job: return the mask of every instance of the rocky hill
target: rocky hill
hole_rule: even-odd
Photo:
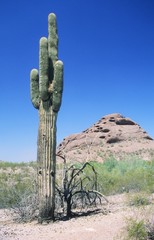
[[[120,160],[133,157],[141,158],[147,160],[151,160],[154,156],[154,141],[139,125],[132,120],[121,115],[122,114],[115,113],[103,117],[91,127],[78,134],[74,134],[65,138],[59,145],[57,149],[58,156],[59,155],[65,156],[67,162],[73,162],[80,161],[78,162],[93,161],[103,161],[110,156],[114,156],[115,158]]]

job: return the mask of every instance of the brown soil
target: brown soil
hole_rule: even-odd
[[[18,223],[13,221],[13,218],[9,211],[4,210],[0,210],[1,217],[0,222],[0,240],[69,240],[97,240],[112,240],[119,239],[120,233],[123,229],[126,223],[126,218],[132,214],[132,208],[126,204],[126,198],[124,194],[110,197],[108,199],[110,203],[102,206],[102,210],[97,214],[81,217],[75,218],[65,221],[58,221],[54,223],[45,223],[41,225],[34,221],[30,223]],[[106,214],[103,213],[105,209]]]

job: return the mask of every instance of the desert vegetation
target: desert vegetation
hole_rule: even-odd
[[[132,209],[132,216],[127,216],[125,220],[126,224],[123,234],[118,236],[116,239],[137,239],[141,240],[154,239],[153,205],[153,200],[151,197],[154,192],[154,161],[144,161],[135,157],[121,161],[117,161],[114,157],[110,156],[110,158],[106,159],[103,163],[93,162],[81,164],[82,163],[77,163],[74,165],[67,164],[63,165],[62,163],[57,164],[56,195],[56,211],[58,219],[62,216],[66,215],[71,212],[72,217],[77,212],[81,212],[93,207],[92,209],[97,209],[103,201],[107,202],[111,195],[121,194],[125,194],[126,198],[126,205]],[[4,162],[0,161],[0,208],[11,209],[16,221],[24,222],[31,221],[38,218],[38,191],[36,177],[37,162],[25,163],[14,163]],[[94,194],[96,190],[98,194]],[[139,216],[138,212],[142,212]]]
[[[131,216],[126,216],[125,221],[126,222],[125,226],[122,231],[117,237],[117,239],[124,240],[153,240],[154,238],[154,220],[153,207],[153,203],[151,202],[149,197],[146,197],[141,194],[136,194],[138,195],[134,195],[132,199],[133,201],[133,206],[131,214]]]
[[[63,207],[63,211],[64,215],[68,217],[68,218],[72,216],[72,208],[79,208],[84,209],[90,207],[97,206],[97,203],[101,204],[102,200],[103,197],[105,199],[104,200],[108,202],[108,201],[101,192],[98,192],[97,187],[97,173],[93,164],[87,162],[83,164],[77,164],[67,167],[66,163],[64,164],[62,180],[61,179],[62,184],[58,184],[58,181],[56,186],[57,194],[57,199],[59,196],[59,202],[62,207]]]
[[[154,161],[149,161],[139,160],[135,158],[127,159],[123,161],[118,161],[111,156],[110,158],[106,159],[103,163],[93,162],[83,164],[79,163],[75,165],[69,165],[57,164],[57,186],[59,186],[59,192],[65,186],[61,184],[64,177],[64,170],[67,174],[67,176],[65,175],[72,185],[77,180],[76,186],[81,185],[87,190],[94,189],[106,196],[122,193],[140,193],[144,192],[150,194],[154,192]],[[1,167],[0,176],[0,207],[3,208],[15,206],[20,200],[24,196],[32,193],[36,187],[36,171],[37,163],[34,162],[30,163],[16,163],[0,162],[0,169]],[[79,176],[79,173],[82,173],[79,178],[74,178]],[[136,202],[140,202],[139,201],[136,196]],[[70,176],[74,176],[73,180]],[[142,195],[143,199],[146,196]],[[140,196],[137,197],[140,199]],[[141,200],[144,202],[144,199]],[[83,168],[83,166],[87,166]]]
[[[97,191],[107,196],[119,193],[137,192],[141,192],[154,193],[154,161],[147,161],[134,159],[121,161],[117,161],[116,159],[111,156],[108,160],[107,158],[103,163],[93,162],[89,163],[91,164],[84,169],[84,174],[90,179],[94,179],[94,171],[91,171],[92,166],[97,174]],[[0,162],[0,187],[2,191],[0,191],[1,194],[0,199],[0,207],[8,207],[12,205],[10,204],[16,203],[16,199],[11,200],[13,188],[14,187],[18,196],[24,193],[29,189],[30,193],[33,189],[34,183],[36,179],[36,169],[37,163],[34,162],[30,163],[18,163]],[[63,164],[58,164],[57,169],[57,182],[59,183],[63,173]],[[79,163],[74,165],[78,170],[83,164]],[[66,168],[69,169],[71,165],[67,165]]]
[[[127,224],[124,233],[123,231],[124,236],[123,237],[119,237],[119,239],[124,240],[153,240],[154,238],[154,234],[153,221],[146,221],[143,219],[138,219],[131,217],[133,218],[129,218],[126,220]]]
[[[38,207],[37,198],[37,193],[36,172],[36,162],[24,163],[23,163],[1,162],[3,161],[0,162],[0,208],[11,209],[14,211],[11,211],[17,215],[17,220],[20,221],[29,221],[34,218],[35,211]]]
[[[127,159],[122,161],[118,161],[114,158],[111,155],[111,157],[107,159],[102,163],[94,162],[92,163],[95,168],[95,169],[98,174],[98,184],[97,189],[101,192],[106,195],[110,195],[119,193],[138,192],[143,191],[151,193],[154,191],[154,161],[146,161],[139,159],[135,158]]]

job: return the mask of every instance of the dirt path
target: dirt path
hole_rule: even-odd
[[[4,210],[0,210],[0,216],[1,214],[0,223],[0,240],[69,240],[109,240],[118,239],[117,236],[125,225],[125,217],[130,214],[130,209],[124,203],[124,195],[120,195],[109,198],[110,204],[107,206],[105,206],[108,212],[107,214],[100,213],[93,215],[84,217],[74,218],[68,221],[63,221],[52,223],[40,225],[35,222],[23,224],[15,223],[8,214]]]

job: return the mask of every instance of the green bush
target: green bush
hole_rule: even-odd
[[[36,172],[35,170],[36,164],[30,163],[31,164],[24,163],[26,164],[20,163],[21,164],[14,163],[0,162],[1,167],[0,176],[0,208],[4,208],[15,207],[19,202],[25,194],[27,195],[31,194],[34,190],[34,184],[36,176]]]
[[[126,160],[122,161],[118,161],[114,158],[110,157],[112,158],[108,159],[103,163],[101,163],[93,162],[93,166],[95,167],[97,173],[98,187],[98,191],[99,191],[106,195],[116,194],[117,193],[130,192],[134,191],[135,192],[143,191],[150,192],[150,193],[154,192],[154,161],[149,162],[139,159],[140,160],[134,159]]]
[[[140,217],[133,218],[135,217],[130,217],[130,218],[126,220],[126,225],[121,233],[118,237],[117,239],[126,240],[154,240],[154,219],[153,217],[147,221],[147,220],[144,216],[141,220]]]
[[[127,237],[124,239],[129,240],[146,240],[148,236],[147,230],[145,224],[143,220],[136,220],[132,218],[130,218],[127,223],[126,232],[127,230]]]
[[[140,192],[138,193],[132,194],[129,196],[128,197],[129,200],[128,201],[129,205],[132,206],[138,207],[142,206],[146,206],[146,205],[150,204],[149,198],[147,194],[148,193]]]
[[[107,158],[104,162],[103,165],[105,169],[109,172],[113,172],[111,171],[116,168],[118,164],[117,160],[113,157],[109,157],[111,158]]]

